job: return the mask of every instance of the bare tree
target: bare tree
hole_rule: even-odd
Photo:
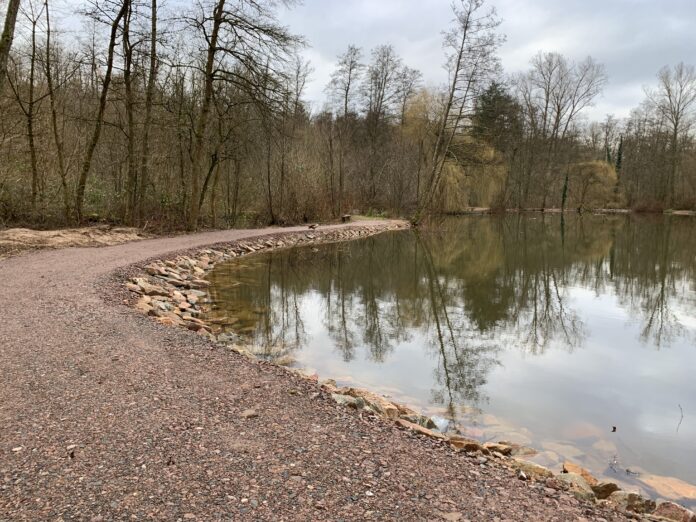
[[[360,48],[350,44],[348,48],[343,54],[339,56],[336,70],[332,73],[330,82],[327,89],[334,98],[335,102],[342,108],[342,114],[337,126],[338,132],[338,180],[337,215],[343,214],[346,164],[346,149],[352,136],[352,127],[349,115],[353,110],[359,83],[361,81],[364,65],[361,61],[362,57],[362,52]],[[331,181],[331,191],[333,194],[333,181]]]
[[[114,59],[114,54],[119,26],[130,6],[130,0],[122,0],[115,17],[111,23],[110,37],[108,46],[106,70],[102,83],[101,91],[94,129],[90,140],[88,144],[84,160],[81,167],[76,191],[75,206],[75,217],[78,222],[82,222],[84,198],[87,181],[92,165],[93,156],[101,135],[109,88],[112,76]]]
[[[137,208],[138,206],[138,220],[141,225],[144,220],[144,204],[147,188],[151,160],[150,141],[150,132],[152,124],[153,103],[157,73],[157,31],[158,9],[157,0],[151,0],[151,19],[150,40],[149,71],[148,75],[145,102],[145,113],[143,127],[143,133],[140,166],[140,175]]]
[[[454,26],[445,36],[450,83],[445,98],[435,144],[433,148],[430,171],[414,221],[418,222],[431,205],[442,179],[443,168],[455,137],[461,131],[465,121],[473,111],[476,94],[498,69],[499,63],[496,52],[503,38],[495,32],[500,23],[494,7],[484,11],[484,0],[461,0],[452,5],[455,17]]]
[[[0,37],[0,93],[2,90],[7,72],[7,66],[9,55],[13,40],[15,27],[20,4],[20,0],[9,0],[9,2],[6,13],[2,35]]]
[[[696,115],[696,71],[693,66],[680,63],[672,68],[664,67],[658,73],[658,85],[656,89],[647,91],[649,104],[665,122],[670,136],[671,166],[666,184],[666,195],[668,204],[673,207],[675,200],[675,186],[679,173],[681,158],[681,140],[689,131],[694,123]]]
[[[277,109],[275,97],[282,91],[282,83],[277,80],[283,76],[282,67],[295,49],[302,44],[301,38],[294,36],[278,23],[272,10],[273,2],[265,1],[246,2],[241,0],[217,0],[213,6],[212,14],[203,11],[201,16],[189,19],[189,23],[203,34],[207,47],[204,71],[204,89],[200,112],[195,130],[195,139],[192,153],[191,182],[191,195],[187,223],[190,230],[198,227],[201,181],[205,167],[203,162],[214,84],[219,81],[229,82],[245,92],[262,111]]]
[[[542,198],[541,205],[544,209],[559,169],[563,171],[562,207],[564,207],[568,184],[569,150],[564,150],[565,154],[560,155],[562,146],[569,144],[567,140],[579,113],[594,102],[595,98],[600,94],[607,80],[603,66],[589,57],[578,63],[570,61],[562,55],[552,52],[537,54],[532,60],[532,68],[527,74],[518,78],[518,86],[533,144],[528,175],[531,176],[533,170],[538,169],[540,178],[539,183]],[[559,163],[559,156],[563,156],[563,161]]]

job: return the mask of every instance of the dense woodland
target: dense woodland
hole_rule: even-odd
[[[313,67],[302,58],[303,36],[292,34],[277,16],[282,5],[272,0],[202,0],[182,5],[170,0],[93,0],[67,4],[59,0],[7,0],[0,47],[0,225],[57,226],[99,221],[162,228],[222,227],[294,223],[333,218],[349,213],[404,215],[419,220],[432,212],[459,212],[469,207],[590,209],[599,207],[650,210],[696,208],[696,73],[693,66],[673,63],[656,72],[655,83],[646,88],[645,101],[624,121],[609,115],[601,122],[590,122],[584,115],[610,79],[603,66],[590,57],[578,61],[555,53],[538,53],[524,74],[506,75],[496,54],[504,39],[496,12],[482,0],[457,0],[443,43],[443,61],[449,73],[447,83],[437,88],[424,86],[419,73],[387,43],[370,50],[352,44],[338,57],[322,110],[311,111],[302,96]],[[79,39],[61,29],[56,13],[83,24]]]

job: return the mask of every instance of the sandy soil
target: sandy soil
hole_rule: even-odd
[[[218,347],[191,332],[163,326],[121,304],[113,273],[130,265],[183,250],[275,232],[266,230],[215,232],[126,243],[118,246],[39,251],[0,261],[3,301],[0,345],[0,520],[313,520],[620,520],[624,519],[537,484],[518,480],[512,472],[491,462],[485,463],[385,422],[338,406],[319,387],[281,368],[248,359]]]
[[[4,230],[0,230],[0,260],[26,250],[53,249],[78,246],[89,247],[115,245],[149,237],[138,229],[134,228],[102,226],[42,231],[22,228],[16,228]]]

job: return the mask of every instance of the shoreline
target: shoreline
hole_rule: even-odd
[[[598,215],[659,215],[691,217],[696,216],[696,210],[674,210],[670,209],[660,210],[639,210],[627,208],[591,208],[579,210],[580,209],[567,208],[563,211],[559,208],[554,207],[550,208],[502,208],[500,209],[488,207],[472,207],[464,210],[442,213],[441,216],[489,215],[518,214],[532,213],[557,215],[565,213],[583,215],[583,214]]]
[[[522,458],[538,453],[534,449],[503,441],[483,443],[456,433],[442,433],[437,430],[432,419],[408,407],[380,396],[366,389],[348,387],[339,389],[333,380],[320,381],[316,375],[308,376],[301,369],[276,366],[301,376],[330,394],[333,401],[342,406],[372,415],[416,434],[449,446],[455,451],[465,452],[484,463],[492,460],[516,473],[517,478],[523,481],[538,482],[556,490],[569,492],[581,500],[593,502],[623,513],[661,516],[675,512],[682,514],[691,512],[669,501],[658,504],[635,493],[623,490],[616,484],[609,482],[599,482],[590,472],[568,461],[560,474]],[[245,241],[190,252],[175,259],[153,260],[143,268],[148,276],[131,278],[127,285],[128,291],[141,297],[132,305],[141,312],[151,316],[163,325],[183,327],[256,361],[261,361],[244,345],[229,345],[216,337],[220,331],[215,322],[207,322],[199,316],[205,313],[208,296],[205,290],[209,284],[204,277],[217,263],[256,253],[297,246],[357,239],[386,231],[408,228],[403,224],[354,228],[350,226],[338,233],[320,231],[294,232],[263,237],[251,242]]]
[[[271,363],[251,360],[190,331],[163,325],[123,304],[130,294],[123,282],[154,259],[173,259],[180,254],[292,232],[308,233],[306,228],[233,230],[145,240],[101,248],[73,248],[34,252],[0,261],[5,310],[0,337],[0,397],[0,520],[286,520],[515,520],[628,520],[627,516],[549,488],[539,482],[519,480],[513,472],[490,461],[481,464],[476,457],[362,411],[338,407],[329,394],[312,381]],[[359,227],[382,226],[388,221],[361,222]],[[340,231],[348,227],[334,224],[319,230]]]

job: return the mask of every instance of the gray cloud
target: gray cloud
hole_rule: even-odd
[[[495,0],[490,4],[495,6],[503,21],[500,30],[508,36],[500,54],[506,72],[511,73],[526,70],[531,57],[539,51],[558,51],[573,59],[581,59],[589,55],[605,65],[609,78],[609,84],[595,106],[588,110],[587,117],[600,118],[608,112],[623,118],[643,100],[643,86],[652,84],[656,73],[662,66],[679,62],[696,63],[696,0]],[[305,35],[311,47],[305,52],[315,68],[306,96],[318,108],[324,101],[324,89],[338,54],[350,44],[360,45],[367,57],[370,48],[383,43],[392,43],[406,63],[422,72],[427,83],[437,85],[445,82],[446,74],[443,68],[442,31],[448,27],[452,17],[449,2],[445,0],[305,0],[304,4],[283,12],[282,20],[296,32]]]

